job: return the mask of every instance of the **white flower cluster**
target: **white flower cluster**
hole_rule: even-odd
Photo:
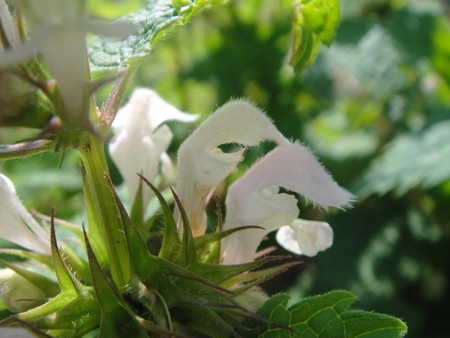
[[[279,187],[295,192],[322,206],[345,206],[351,198],[351,194],[338,186],[311,153],[303,146],[286,139],[263,112],[246,101],[239,100],[230,102],[219,108],[187,138],[178,151],[178,174],[177,193],[186,211],[194,236],[202,236],[206,230],[205,205],[210,194],[227,176],[236,171],[238,163],[242,161],[245,148],[255,146],[265,139],[276,142],[279,146],[258,161],[239,179],[228,188],[226,200],[226,215],[223,230],[254,224],[263,228],[240,231],[224,239],[222,245],[222,264],[236,264],[252,261],[262,239],[270,232],[278,229],[277,240],[285,248],[293,253],[313,256],[331,246],[333,241],[333,231],[327,223],[298,219],[299,211],[295,196],[279,192]],[[183,113],[165,102],[150,90],[138,89],[124,108],[120,111],[113,125],[115,137],[110,146],[111,155],[123,176],[132,199],[137,190],[138,182],[136,173],[141,173],[151,181],[156,177],[160,160],[164,164],[167,160],[165,152],[169,145],[172,135],[167,126],[161,124],[167,120],[194,121],[196,116]],[[241,149],[233,153],[224,153],[218,146],[231,143],[243,145]],[[180,231],[180,216],[176,214]]]

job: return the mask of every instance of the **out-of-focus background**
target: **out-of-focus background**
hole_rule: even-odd
[[[450,312],[450,7],[449,1],[414,0],[341,0],[342,20],[335,41],[330,48],[322,47],[315,64],[300,76],[286,64],[291,36],[292,2],[287,0],[235,0],[202,14],[157,45],[153,54],[144,61],[135,78],[134,85],[150,87],[181,110],[206,117],[218,107],[232,98],[247,98],[266,111],[284,135],[307,145],[334,176],[337,182],[355,195],[356,202],[350,210],[320,210],[301,200],[301,218],[328,221],[334,229],[334,246],[313,258],[295,257],[305,262],[263,286],[271,294],[288,290],[295,300],[334,289],[347,289],[362,299],[354,307],[393,315],[405,320],[409,327],[408,337],[448,337]],[[51,207],[56,207],[57,217],[76,220],[84,206],[76,155],[74,151],[69,154],[61,169],[57,168],[59,155],[45,154],[18,161],[6,161],[2,167],[16,185],[19,194],[26,205],[48,214]],[[102,1],[90,2],[91,12],[114,16],[139,8],[139,1]],[[177,148],[192,127],[169,123],[176,136],[171,151],[174,160]],[[228,182],[233,180],[271,145],[263,145],[261,149],[252,150],[240,169]],[[15,133],[2,130],[1,143],[17,137]],[[119,185],[122,179],[111,163],[114,181]],[[99,103],[106,98],[107,89],[98,94]],[[217,191],[224,198],[225,186]],[[271,235],[267,245],[275,244]],[[279,248],[275,254],[287,254]]]

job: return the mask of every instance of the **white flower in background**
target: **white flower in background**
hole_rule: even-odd
[[[89,113],[89,90],[87,86],[88,64],[86,41],[86,34],[90,31],[100,35],[121,37],[125,37],[136,32],[136,26],[125,22],[116,22],[108,24],[101,24],[89,21],[85,16],[85,10],[86,0],[10,0],[9,3],[17,8],[25,17],[32,32],[32,37],[30,41],[15,45],[0,54],[0,66],[20,63],[37,53],[41,53],[45,60],[57,84],[57,88],[63,102],[57,102],[55,109],[57,114],[66,125],[77,127],[83,126],[87,121]]]
[[[7,240],[29,250],[44,254],[50,255],[51,251],[50,244],[50,236],[48,232],[38,224],[28,212],[20,201],[16,193],[13,183],[5,176],[0,173],[0,238]]]
[[[297,219],[299,213],[296,197],[283,193],[278,193],[279,186],[302,195],[317,204],[324,206],[341,206],[347,204],[351,195],[335,183],[331,177],[309,151],[297,143],[276,148],[251,167],[245,174],[228,188],[226,200],[226,215],[223,230],[249,225],[258,225],[266,230],[251,229],[238,232],[224,239],[222,243],[222,250],[223,264],[237,264],[253,261],[259,244],[265,235],[286,225],[297,231],[300,252],[312,256],[330,246],[332,242],[332,232],[328,232],[319,226],[302,226]],[[285,246],[285,237],[278,236],[283,246]]]
[[[272,122],[262,111],[245,101],[232,101],[219,108],[190,135],[180,147],[178,154],[178,167],[179,176],[177,186],[177,193],[187,214],[194,236],[204,235],[206,228],[206,215],[204,211],[208,194],[220,184],[225,178],[236,170],[236,166],[241,160],[245,147],[234,153],[224,153],[217,147],[223,144],[235,143],[246,147],[255,146],[264,140],[271,140],[282,145],[290,144],[288,140],[278,131]],[[179,217],[176,213],[179,228],[181,228]]]
[[[132,203],[137,193],[140,180],[136,173],[142,174],[152,183],[159,172],[159,165],[161,161],[163,173],[169,176],[172,166],[171,160],[166,152],[172,140],[173,135],[168,126],[162,123],[173,120],[189,123],[196,120],[199,115],[185,114],[166,102],[153,90],[141,88],[135,90],[127,104],[120,109],[112,125],[112,129],[115,136],[109,146],[111,156],[123,177]],[[143,206],[147,206],[150,196],[150,189],[143,189]]]

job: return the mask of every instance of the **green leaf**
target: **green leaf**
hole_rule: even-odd
[[[301,0],[301,2],[296,4],[295,13],[292,24],[292,41],[291,54],[289,64],[294,66],[296,73],[300,74],[303,70],[311,65],[317,54],[321,42],[327,46],[330,46],[334,39],[340,19],[339,0]]]
[[[147,335],[137,321],[131,310],[122,299],[116,289],[105,274],[96,258],[88,239],[85,233],[85,238],[90,267],[95,290],[101,310],[101,320],[99,337],[122,337],[126,336],[139,337],[147,337]]]
[[[412,188],[420,186],[426,188],[430,188],[450,178],[450,122],[449,120],[437,123],[422,131],[418,132],[400,135],[389,144],[384,154],[377,158],[362,178],[358,181],[353,190],[358,196],[365,197],[374,193],[382,195],[394,189],[397,195],[402,195]]]
[[[169,206],[162,195],[156,187],[151,184],[145,177],[139,175],[144,182],[150,187],[157,198],[161,206],[162,211],[164,218],[164,232],[162,244],[159,254],[159,257],[166,259],[173,262],[179,258],[181,246],[181,242],[175,222],[173,215]]]
[[[304,338],[329,337],[344,337],[348,338],[357,337],[373,338],[377,337],[384,338],[402,337],[406,333],[407,327],[401,320],[387,315],[361,311],[345,311],[358,298],[346,291],[332,291],[323,295],[307,298],[294,305],[288,307],[289,296],[285,294],[280,294],[271,298],[259,309],[257,313],[277,323],[288,326],[296,331],[295,333],[265,325],[259,325],[256,331],[250,333],[247,337],[300,337]]]
[[[134,224],[141,234],[143,236],[145,236],[144,229],[144,217],[143,194],[143,188],[142,181],[139,181],[138,191],[136,193],[133,204],[131,208],[130,217]]]
[[[173,0],[147,0],[144,8],[136,12],[127,15],[120,20],[129,21],[140,25],[141,29],[137,35],[133,35],[122,41],[94,36],[89,43],[89,55],[92,71],[102,71],[123,68],[133,59],[145,57],[151,53],[155,44],[166,36],[177,27],[182,25],[189,21],[192,16],[202,10],[207,6],[224,2],[223,0],[197,0],[191,1]]]
[[[340,15],[339,0],[301,0],[301,12],[303,19],[304,25],[310,28],[313,32],[319,36],[321,42],[328,46],[332,44],[338,25],[339,25]]]

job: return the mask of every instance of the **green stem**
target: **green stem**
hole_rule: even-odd
[[[120,291],[130,280],[128,252],[123,232],[123,227],[119,216],[119,211],[106,179],[104,175],[108,175],[108,170],[104,153],[103,143],[91,134],[87,134],[85,139],[78,148],[81,155],[87,177],[91,195],[95,208],[98,220],[98,222],[88,226],[98,226],[97,232],[101,233],[107,253],[111,271],[112,279]]]

